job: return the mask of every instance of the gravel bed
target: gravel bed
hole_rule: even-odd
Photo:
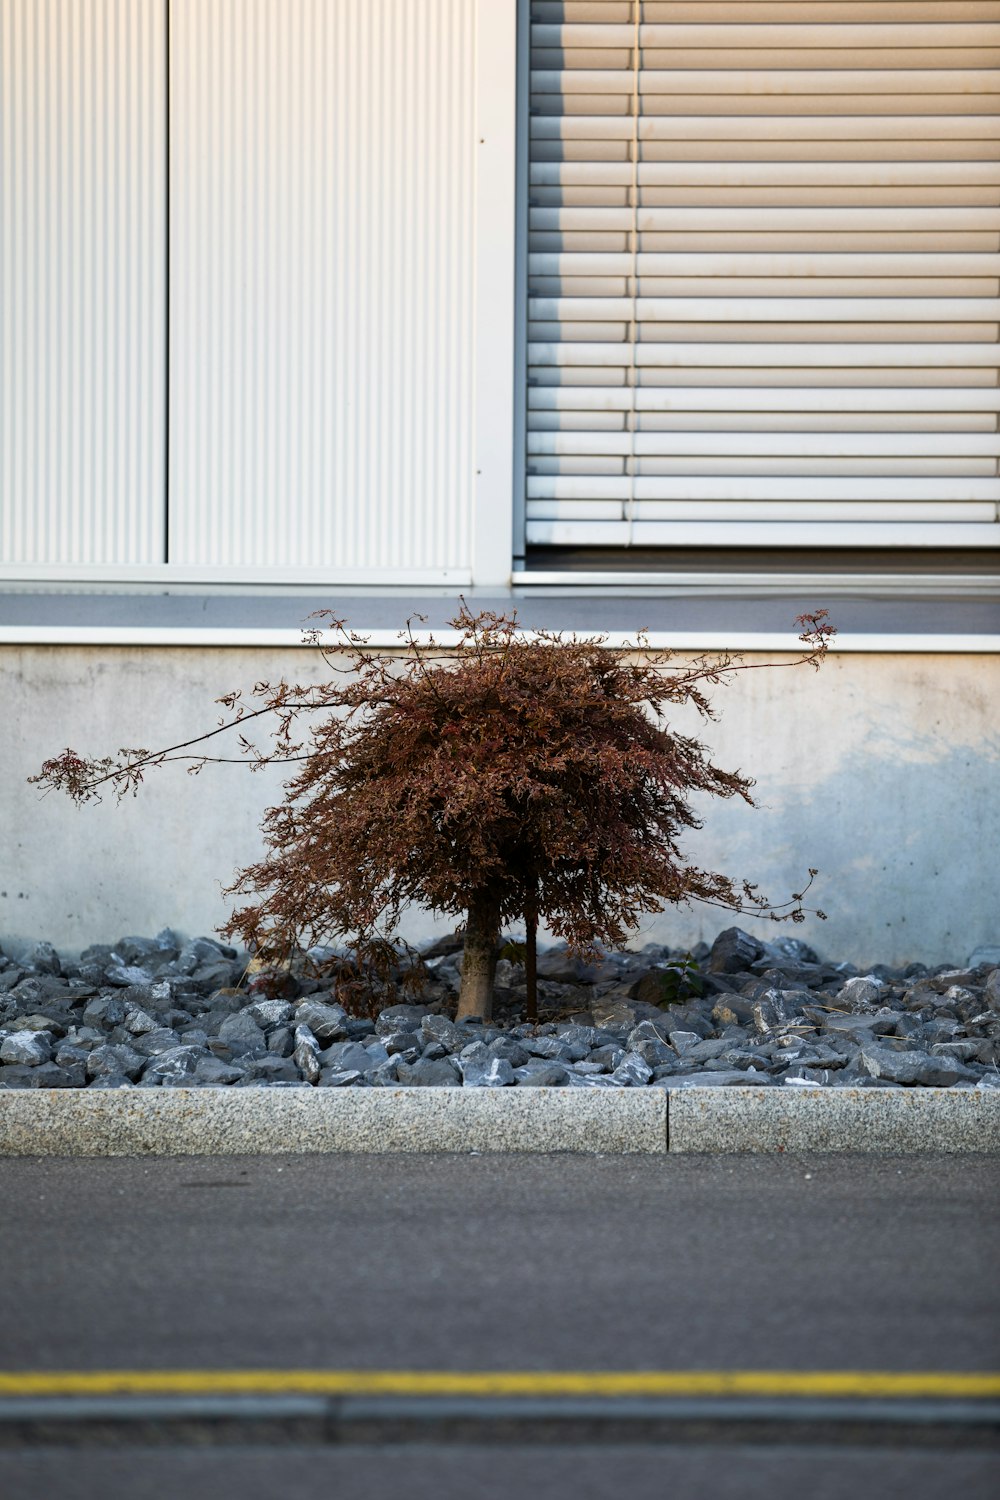
[[[88,948],[72,963],[44,941],[15,958],[0,950],[0,1090],[42,1088],[269,1087],[549,1087],[578,1088],[732,1086],[997,1088],[1000,1084],[1000,947],[980,948],[963,967],[910,964],[904,970],[826,962],[798,939],[783,937],[768,945],[733,926],[689,955],[655,946],[636,952],[609,953],[598,964],[584,965],[557,948],[539,956],[539,1024],[524,1023],[524,971],[506,958],[498,964],[494,1021],[452,1021],[460,975],[461,941],[451,937],[424,948],[427,984],[418,1002],[391,1003],[399,997],[385,989],[370,1018],[348,1013],[327,980],[280,975],[281,998],[267,995],[261,975],[246,980],[247,956],[206,937],[183,943],[171,931]]]

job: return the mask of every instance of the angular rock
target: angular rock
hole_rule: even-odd
[[[537,962],[537,978],[570,985],[593,982],[601,965],[587,964],[571,956],[565,948],[553,948],[539,955]]]
[[[569,1044],[581,1044],[588,1050],[613,1038],[579,1017],[557,1023],[555,1035]]]
[[[671,1039],[679,1056],[684,1060],[701,1064],[716,1058],[731,1049],[732,1043],[724,1038],[697,1040],[693,1042],[687,1041],[687,1034],[671,1034]],[[677,1045],[681,1035],[685,1037],[682,1045]]]
[[[98,1080],[103,1077],[122,1076],[131,1081],[137,1080],[149,1061],[145,1056],[127,1046],[113,1046],[105,1044],[94,1047],[88,1055],[86,1067],[87,1077],[92,1080]]]
[[[668,1023],[665,1018],[661,1025],[657,1025],[648,1020],[642,1021],[633,1028],[626,1040],[626,1049],[633,1050],[639,1042],[650,1041],[667,1044],[668,1038],[666,1027]]]
[[[854,1034],[861,1040],[878,1032],[887,1031],[894,1022],[894,1016],[892,1012],[881,1010],[875,1013],[857,1014],[846,1012],[830,1012],[823,1016],[823,1027],[826,1031]]]
[[[666,1031],[669,1037],[670,1032],[676,1029],[694,1032],[703,1039],[711,1035],[713,1028],[711,1013],[714,1001],[704,1000],[673,1005],[665,1012],[654,1018],[658,1028]]]
[[[59,955],[51,943],[45,942],[37,942],[22,959],[22,963],[27,964],[35,973],[61,976],[63,972]]]
[[[302,1079],[298,1068],[291,1059],[283,1059],[267,1055],[245,1059],[245,1074],[241,1084],[286,1084],[301,1085]]]
[[[930,1055],[954,1059],[959,1062],[964,1063],[980,1060],[979,1054],[982,1043],[977,1040],[967,1039],[956,1041],[934,1043],[930,1048]]]
[[[222,988],[211,993],[207,998],[207,1007],[210,1014],[218,1016],[220,1022],[224,1016],[234,1014],[246,1008],[243,1003],[245,998],[244,991]]]
[[[292,1030],[284,1026],[279,1026],[270,1031],[267,1036],[267,1051],[271,1055],[283,1058],[291,1057],[295,1044]]]
[[[190,974],[190,983],[204,993],[209,993],[218,988],[228,986],[240,977],[240,966],[221,959],[201,965]]]
[[[85,1070],[89,1054],[89,1050],[65,1041],[59,1044],[53,1054],[53,1060],[56,1065],[62,1068],[69,1069],[80,1067]]]
[[[421,1058],[416,1063],[408,1064],[401,1062],[397,1064],[397,1076],[399,1084],[406,1087],[430,1087],[457,1086],[460,1081],[459,1074],[448,1060],[432,1060]]]
[[[178,1046],[170,1050],[158,1054],[150,1059],[142,1074],[141,1084],[145,1086],[156,1084],[167,1086],[183,1084],[194,1071],[203,1054],[196,1047]]]
[[[87,1082],[85,1068],[81,1065],[70,1067],[61,1067],[50,1061],[33,1069],[31,1083],[34,1088],[48,1089],[55,1088],[83,1088]]]
[[[267,1051],[265,1034],[251,1016],[243,1010],[225,1018],[219,1027],[218,1036],[228,1047],[232,1056],[263,1056]]]
[[[637,1052],[626,1052],[622,1060],[616,1068],[611,1076],[612,1081],[618,1086],[639,1086],[647,1084],[652,1076],[652,1068]]]
[[[864,1014],[873,1010],[879,1002],[886,986],[874,975],[867,975],[847,979],[836,996],[836,1004],[838,1008],[857,1014]]]
[[[533,1038],[525,1038],[522,1044],[524,1049],[531,1056],[556,1061],[567,1062],[578,1060],[573,1050],[560,1037],[541,1035]]]
[[[287,1026],[295,1013],[295,1008],[290,1002],[279,999],[261,999],[244,1008],[246,1012],[261,1029],[269,1031],[273,1028]],[[309,1024],[301,1017],[296,1018],[303,1024]]]
[[[780,1064],[776,1064],[760,1049],[736,1046],[729,1048],[718,1056],[705,1061],[703,1067],[709,1071],[730,1071],[736,1069],[743,1071],[752,1069],[768,1072],[785,1065],[783,1059]]]
[[[439,1043],[449,1052],[457,1052],[469,1041],[468,1033],[442,1015],[424,1015],[421,1026],[421,1034],[426,1044]]]
[[[780,991],[770,989],[763,998],[752,1001],[753,1026],[759,1034],[764,1034],[794,1017],[800,1013],[799,1008],[786,1003]]]
[[[846,1054],[818,1041],[807,1041],[797,1047],[785,1049],[777,1048],[772,1051],[772,1060],[779,1065],[786,1065],[794,1062],[805,1067],[831,1069],[838,1069],[846,1065],[849,1059]]]
[[[181,1044],[178,1034],[168,1027],[158,1027],[152,1031],[133,1037],[126,1032],[117,1032],[115,1038],[116,1043],[123,1043],[133,1047],[135,1051],[146,1057],[152,1057],[172,1050]]]
[[[935,1087],[949,1087],[964,1077],[970,1076],[968,1070],[954,1059],[935,1057],[919,1052],[898,1052],[866,1042],[861,1049],[860,1060],[861,1068],[872,1077],[894,1083],[909,1085],[917,1084]]]
[[[183,973],[192,974],[202,963],[213,962],[221,957],[231,961],[237,958],[236,950],[211,938],[199,937],[188,941],[181,950],[176,961],[178,970]]]
[[[128,1032],[137,1036],[152,1032],[158,1028],[159,1022],[146,1011],[137,1006],[127,1006],[123,1025]]]
[[[730,927],[719,934],[712,946],[706,965],[708,973],[727,974],[746,971],[764,952],[763,944],[738,927]]]
[[[15,1018],[5,1023],[3,1028],[5,1032],[13,1034],[21,1032],[49,1032],[54,1035],[64,1035],[68,1028],[64,1020],[38,1013],[34,1013]]]
[[[458,1060],[463,1083],[467,1087],[485,1087],[489,1088],[509,1086],[515,1084],[514,1071],[509,1061],[501,1057],[491,1055],[486,1046],[480,1042],[464,1049]]]
[[[228,1064],[213,1056],[201,1056],[195,1065],[194,1076],[204,1084],[220,1086],[232,1084],[244,1078],[244,1069],[232,1064]]]
[[[621,997],[607,997],[593,1001],[591,1012],[595,1026],[613,1031],[630,1032],[642,1017],[638,1013],[638,1002],[630,1001]]]
[[[153,982],[154,976],[152,969],[144,966],[119,964],[112,961],[104,971],[104,982],[112,986],[124,988],[135,985],[148,985]]]
[[[718,1000],[712,1008],[711,1017],[717,1026],[748,1025],[754,1020],[752,1004],[740,995],[730,992]]]
[[[346,1011],[340,1006],[335,1004],[327,1004],[307,998],[299,1004],[295,1011],[295,1023],[306,1025],[320,1042],[327,1043],[341,1040],[348,1036]]]
[[[639,1055],[652,1068],[668,1063],[676,1062],[678,1054],[667,1042],[644,1039],[634,1043],[630,1041],[626,1044],[628,1051]]]
[[[383,1030],[376,1027],[376,1034],[389,1055],[409,1052],[417,1048],[422,1050],[422,1044],[419,1029],[413,1030]]]
[[[420,1030],[422,1021],[426,1012],[425,1008],[414,1005],[401,1004],[389,1007],[381,1012],[375,1024],[376,1033],[383,1037],[403,1033],[412,1033]]]
[[[342,1070],[330,1068],[322,1070],[318,1081],[318,1087],[331,1087],[364,1086],[368,1081],[367,1076],[356,1070]]]
[[[121,1024],[126,1018],[125,1004],[119,996],[104,994],[89,1001],[83,1012],[83,1020],[86,1025],[97,1027],[110,1027]]]
[[[802,940],[791,936],[781,936],[771,941],[767,946],[798,965],[808,964],[812,965],[819,964],[821,960],[815,950]]]
[[[493,1039],[486,1044],[488,1053],[493,1057],[505,1059],[515,1069],[522,1067],[529,1061],[530,1054],[521,1042],[511,1036],[500,1036]]]
[[[363,1046],[359,1042],[344,1041],[335,1043],[319,1053],[320,1068],[342,1071],[349,1070],[364,1073],[371,1071],[375,1064]]]
[[[292,1058],[306,1082],[315,1085],[319,1080],[321,1069],[318,1044],[312,1032],[307,1026],[301,1024],[296,1026],[294,1033],[294,1047]]]
[[[0,1063],[33,1068],[50,1061],[52,1051],[51,1038],[48,1032],[31,1030],[18,1032],[5,1036],[0,1044]]]
[[[565,1085],[570,1071],[562,1064],[541,1059],[532,1059],[530,1062],[513,1070],[514,1082],[521,1087],[557,1087]]]

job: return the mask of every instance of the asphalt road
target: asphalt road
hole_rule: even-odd
[[[339,1157],[0,1161],[0,1369],[47,1370],[258,1368],[500,1370],[986,1370],[1000,1366],[998,1162],[988,1158]],[[235,1486],[242,1500],[262,1496],[491,1498],[519,1491],[554,1497],[677,1495],[859,1497],[993,1496],[1000,1481],[994,1453],[750,1445],[504,1449],[389,1445],[376,1449],[38,1450],[3,1453],[4,1497],[213,1496]]]

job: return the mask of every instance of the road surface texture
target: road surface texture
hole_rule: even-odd
[[[292,1156],[285,1158],[11,1159],[0,1162],[0,1371],[408,1370],[425,1371],[989,1371],[1000,1366],[998,1163],[993,1158],[758,1157]],[[12,1446],[0,1453],[0,1489],[6,1500],[140,1500],[156,1496],[363,1500],[487,1500],[512,1495],[572,1500],[594,1497],[773,1497],[991,1500],[1000,1485],[997,1451],[961,1433],[882,1444],[852,1430],[803,1443],[791,1422],[757,1443],[712,1433],[698,1441],[456,1441],[319,1443],[267,1441]]]

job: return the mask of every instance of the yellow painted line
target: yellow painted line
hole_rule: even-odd
[[[290,1370],[172,1370],[0,1371],[0,1396],[88,1396],[112,1394],[274,1394],[307,1393],[334,1396],[356,1396],[685,1397],[703,1396],[865,1398],[1000,1398],[1000,1372],[921,1371],[917,1372],[859,1371],[765,1371],[525,1372],[514,1371]]]

